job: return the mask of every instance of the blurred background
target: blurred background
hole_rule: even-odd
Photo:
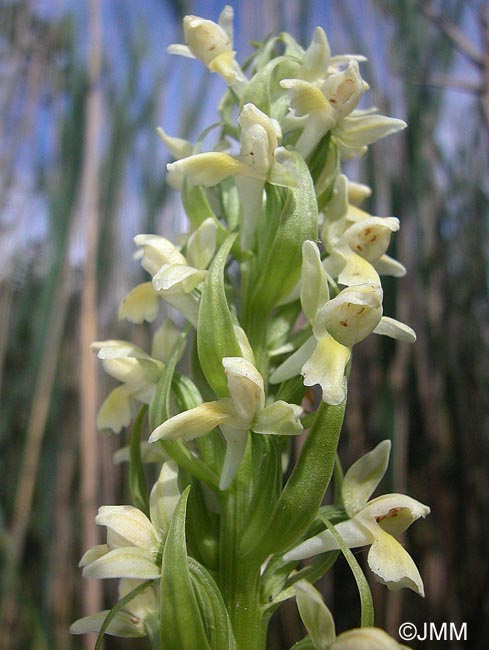
[[[148,330],[117,321],[117,307],[125,292],[140,279],[139,264],[132,259],[132,238],[141,231],[173,235],[185,228],[178,196],[164,184],[167,153],[154,132],[157,126],[192,140],[217,117],[216,102],[224,90],[223,81],[199,63],[166,54],[168,44],[182,41],[181,18],[189,12],[217,20],[222,3],[179,0],[3,0],[0,4],[0,454],[1,649],[93,649],[93,639],[71,638],[67,630],[72,620],[115,602],[112,585],[82,579],[77,564],[83,550],[101,541],[92,519],[98,505],[127,502],[125,465],[112,463],[113,452],[125,443],[125,436],[102,437],[95,432],[96,411],[109,387],[88,347],[92,339],[130,338],[144,345]],[[413,347],[373,336],[356,348],[341,452],[345,467],[384,438],[393,439],[393,458],[384,491],[404,491],[432,507],[432,515],[411,528],[406,542],[422,573],[427,595],[424,601],[410,592],[392,593],[373,584],[377,623],[396,636],[401,621],[468,624],[468,643],[444,642],[443,648],[487,649],[489,610],[489,396],[488,242],[489,212],[489,10],[484,0],[248,0],[234,4],[237,58],[242,62],[251,51],[250,42],[285,29],[307,46],[316,25],[324,26],[334,53],[363,53],[370,59],[361,69],[371,88],[367,103],[408,122],[408,130],[373,146],[367,156],[346,171],[354,178],[372,185],[371,213],[398,216],[402,222],[393,253],[409,268],[406,279],[385,283],[386,311],[415,327],[419,339]],[[321,586],[340,630],[357,625],[358,597],[346,564],[340,560]],[[273,650],[287,649],[303,634],[294,603],[287,603],[273,622],[269,644]],[[107,641],[107,648],[146,648],[144,642]],[[412,647],[442,648],[437,641]],[[365,549],[356,554],[364,562]]]

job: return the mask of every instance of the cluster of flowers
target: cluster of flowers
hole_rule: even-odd
[[[370,196],[370,188],[350,180],[342,173],[341,160],[364,153],[369,144],[405,128],[405,122],[357,107],[369,85],[360,77],[360,56],[332,56],[325,32],[318,27],[306,51],[288,33],[269,39],[259,47],[244,72],[237,62],[233,48],[232,9],[225,7],[218,24],[192,15],[184,18],[185,45],[172,45],[169,52],[198,59],[225,80],[228,88],[220,104],[220,137],[214,151],[202,152],[201,146],[158,132],[176,161],[168,165],[169,182],[180,191],[192,228],[178,246],[157,235],[138,235],[135,239],[141,263],[152,279],[137,286],[123,299],[118,316],[134,323],[155,321],[161,300],[177,310],[185,322],[184,333],[195,329],[202,373],[217,399],[170,407],[180,412],[154,425],[142,457],[165,462],[150,497],[149,518],[135,506],[102,506],[95,522],[108,528],[107,544],[90,549],[81,560],[86,577],[119,578],[121,597],[143,581],[159,579],[166,535],[180,495],[177,466],[154,442],[181,441],[192,461],[199,458],[198,440],[217,429],[226,445],[215,490],[224,492],[232,485],[244,456],[250,431],[267,436],[293,436],[303,432],[303,409],[287,388],[300,376],[304,386],[320,385],[322,402],[335,407],[346,399],[345,379],[354,346],[373,332],[412,343],[416,336],[410,327],[383,314],[381,274],[402,277],[406,269],[387,254],[392,234],[400,228],[398,218],[373,216],[358,206]],[[408,587],[424,596],[422,579],[411,557],[394,538],[430,509],[409,497],[395,493],[368,500],[386,472],[391,444],[386,440],[348,469],[342,484],[344,519],[335,529],[347,547],[369,546],[368,563],[377,579],[391,589]],[[182,330],[168,319],[154,333],[151,355],[128,341],[109,340],[93,344],[108,373],[121,383],[101,405],[97,425],[117,433],[129,425],[142,404],[154,404],[164,372],[183,355]],[[313,647],[320,648],[361,648],[399,648],[396,642],[376,628],[355,629],[336,638],[331,615],[310,583],[301,580],[295,584],[295,595]],[[106,631],[125,637],[148,634],[159,611],[158,582],[153,582],[116,614]],[[214,314],[202,305],[207,284],[211,292],[218,268],[223,269],[230,250],[240,270],[231,268],[219,288],[226,304],[227,329],[216,334],[233,342],[205,340]],[[336,536],[326,529],[288,550],[282,559],[294,568],[300,559],[340,548]],[[100,629],[106,612],[79,620],[71,627],[74,634]]]

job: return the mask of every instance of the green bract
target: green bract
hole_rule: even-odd
[[[168,183],[180,193],[190,227],[175,243],[156,234],[136,235],[137,256],[150,278],[130,291],[120,305],[119,316],[152,333],[151,355],[129,341],[111,340],[93,344],[108,374],[120,382],[103,402],[98,416],[98,428],[122,432],[135,416],[128,450],[117,456],[129,460],[129,487],[133,505],[102,506],[95,522],[107,528],[107,543],[88,550],[80,561],[87,577],[120,579],[120,599],[111,610],[80,619],[72,627],[72,633],[99,631],[98,648],[104,633],[135,637],[148,635],[152,650],[265,650],[268,619],[284,600],[295,597],[308,635],[294,647],[318,650],[399,649],[397,642],[373,625],[373,603],[368,583],[350,548],[369,545],[368,563],[378,580],[392,589],[408,587],[423,596],[423,581],[411,557],[394,538],[430,509],[406,495],[390,494],[369,500],[386,470],[390,445],[385,441],[342,474],[337,452],[347,400],[347,376],[354,348],[372,333],[390,336],[403,343],[416,340],[412,328],[383,313],[382,275],[403,276],[405,267],[387,254],[392,235],[400,228],[398,218],[373,216],[359,207],[371,189],[346,178],[341,159],[363,153],[368,144],[406,127],[403,121],[357,108],[368,87],[361,74],[362,56],[333,56],[325,32],[319,27],[305,49],[286,33],[256,45],[255,54],[241,67],[233,43],[232,7],[225,7],[217,22],[196,16],[184,17],[184,45],[172,45],[169,52],[197,59],[226,83],[217,122],[205,130],[194,144],[158,131],[174,161],[168,164]],[[336,636],[333,616],[312,584],[333,566],[341,550],[360,590],[361,626]],[[177,311],[175,318],[156,325],[161,301]],[[161,464],[159,477],[149,491],[153,471],[148,462]],[[333,504],[322,505],[333,478]],[[299,560],[317,554],[310,564],[300,568]],[[293,443],[305,428],[305,436],[297,446]]]

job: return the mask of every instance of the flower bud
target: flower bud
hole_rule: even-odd
[[[183,24],[185,40],[193,55],[198,59],[202,61],[205,65],[209,66],[216,57],[226,52],[230,52],[232,48],[230,40],[225,31],[217,24],[212,21],[192,15],[184,16]]]

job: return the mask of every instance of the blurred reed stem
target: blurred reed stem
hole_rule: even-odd
[[[85,259],[81,297],[80,338],[81,377],[80,382],[80,418],[81,422],[80,453],[81,475],[80,496],[82,535],[82,543],[84,550],[98,544],[98,536],[94,521],[97,509],[98,462],[96,420],[98,401],[98,383],[96,358],[89,347],[97,337],[97,256],[99,232],[99,194],[100,153],[102,124],[102,98],[101,85],[102,39],[101,8],[98,0],[87,0],[88,20],[88,83],[84,131],[85,135],[81,175],[79,206],[80,221],[85,233]],[[86,581],[83,587],[83,614],[88,615],[100,610],[102,606],[102,584],[97,581]],[[87,635],[84,639],[84,647],[88,650],[93,646],[93,637]]]

